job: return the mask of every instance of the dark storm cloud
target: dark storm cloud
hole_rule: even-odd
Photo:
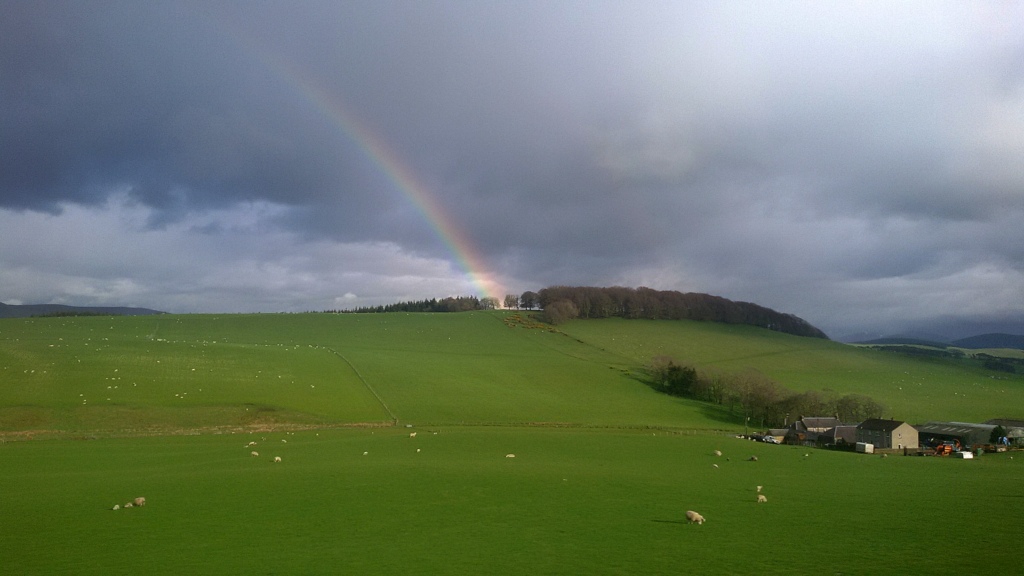
[[[135,200],[156,209],[155,222],[173,221],[188,213],[257,199],[301,207],[338,197],[357,210],[371,213],[377,201],[361,185],[368,177],[352,147],[313,110],[295,102],[294,88],[286,85],[204,15],[201,5],[110,2],[9,3],[4,10],[4,79],[0,139],[0,206],[55,211],[61,202],[99,204],[116,191],[126,191]],[[345,223],[355,226],[361,220],[355,217]]]
[[[800,314],[827,329],[855,328],[883,320],[1022,312],[998,286],[1022,287],[1024,180],[1024,39],[1016,25],[1024,16],[1016,4],[861,3],[823,6],[815,3],[388,2],[350,3],[149,2],[4,3],[0,29],[0,208],[59,214],[70,206],[135,206],[145,223],[131,230],[195,231],[223,241],[249,237],[236,231],[249,206],[262,206],[259,228],[279,235],[281,265],[318,242],[363,243],[427,259],[417,264],[398,257],[392,276],[403,266],[426,266],[455,257],[408,195],[426,191],[511,292],[555,283],[626,284],[716,293]],[[406,190],[388,171],[401,168],[418,190]],[[989,301],[985,309],[962,307],[967,297]],[[318,274],[337,281],[326,262]],[[384,143],[376,151],[360,138]]]

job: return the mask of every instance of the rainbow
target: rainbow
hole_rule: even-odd
[[[435,194],[417,178],[414,172],[386,143],[381,137],[361,123],[345,107],[339,97],[328,93],[311,80],[305,78],[297,71],[275,56],[235,35],[239,43],[249,47],[261,62],[278,77],[283,79],[338,128],[350,140],[355,143],[378,170],[387,177],[422,216],[452,255],[457,265],[475,288],[478,296],[494,298],[500,305],[503,288],[488,270],[483,258],[463,230],[445,210]]]

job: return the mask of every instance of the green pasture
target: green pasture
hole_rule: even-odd
[[[983,421],[995,417],[1020,417],[1024,412],[1024,377],[964,367],[941,360],[911,358],[817,339],[801,338],[751,327],[698,322],[607,319],[570,322],[555,329],[529,321],[508,321],[525,313],[477,312],[454,314],[282,314],[10,319],[0,322],[0,431],[34,430],[83,433],[117,429],[129,431],[272,425],[326,426],[399,422],[422,424],[497,424],[550,423],[593,426],[736,429],[737,422],[717,407],[663,396],[644,385],[642,367],[655,356],[668,355],[701,368],[729,373],[755,368],[791,389],[866,394],[889,406],[890,416],[914,422],[933,420]]]
[[[659,355],[667,355],[700,368],[714,369],[726,373],[755,368],[794,391],[814,390],[841,394],[858,393],[870,396],[886,405],[892,413],[885,416],[917,423],[932,420],[981,422],[998,417],[1024,418],[1024,377],[980,369],[970,369],[945,360],[908,357],[819,339],[795,337],[752,327],[711,323],[610,319],[599,321],[575,321],[559,327],[563,332],[608,352],[624,356],[634,363],[642,364]]]
[[[976,421],[1024,415],[1023,378],[744,327],[705,323],[609,320],[569,322],[556,330],[509,311],[453,314],[225,315],[0,319],[0,574],[561,574],[965,574],[1010,572],[1016,568],[1016,524],[1024,511],[1021,453],[983,456],[975,460],[870,456],[755,443],[733,437],[743,424],[720,408],[658,394],[644,383],[642,367],[658,354],[723,372],[758,369],[791,389],[867,393],[910,422],[942,419]],[[685,510],[699,510],[709,520],[702,526],[685,524]],[[137,496],[147,497],[147,507],[112,511]],[[762,485],[769,502],[757,505],[755,486]]]
[[[98,439],[90,441],[46,440],[0,444],[0,573],[26,575],[63,573],[86,574],[505,574],[973,574],[1013,572],[1018,563],[1014,528],[1024,510],[1024,459],[992,454],[973,460],[869,456],[754,443],[724,435],[694,435],[633,430],[494,427],[416,427]],[[684,512],[694,508],[708,519],[704,525],[686,524]],[[112,511],[137,495],[147,497],[146,507]],[[769,502],[756,504],[756,485],[762,485]]]

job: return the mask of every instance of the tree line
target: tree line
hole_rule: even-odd
[[[345,312],[358,313],[414,312],[458,312],[478,310],[491,310],[498,307],[498,299],[490,297],[479,298],[475,296],[458,296],[456,297],[446,297],[439,300],[435,298],[416,301],[401,302],[393,304],[365,307],[361,307]],[[343,312],[341,311],[327,311],[331,312]]]
[[[681,319],[751,325],[795,335],[828,339],[823,332],[801,318],[751,303],[734,301],[721,297],[700,293],[683,293],[676,291],[661,291],[648,288],[555,286],[542,289],[538,292],[526,292],[519,298],[519,307],[527,309],[542,308],[548,322],[556,324],[577,318],[601,318],[618,317],[636,319]]]
[[[795,392],[753,369],[737,373],[726,374],[710,369],[699,369],[678,362],[668,356],[659,356],[652,359],[646,368],[654,388],[667,394],[708,402],[727,407],[730,412],[761,427],[781,427],[803,416],[834,416],[844,422],[860,422],[870,418],[881,418],[885,410],[884,406],[868,396],[859,394],[839,395],[816,391]]]

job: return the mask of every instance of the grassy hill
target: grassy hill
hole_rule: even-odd
[[[9,319],[0,322],[0,431],[30,430],[75,433],[159,433],[179,429],[269,426],[314,426],[407,424],[556,424],[593,426],[734,429],[738,423],[717,407],[665,396],[644,385],[642,367],[654,356],[669,355],[699,367],[712,367],[727,372],[755,368],[795,391],[819,390],[870,395],[888,406],[892,416],[913,422],[940,419],[975,421],[1024,415],[1024,380],[1020,376],[969,368],[942,361],[903,357],[818,339],[796,337],[752,327],[687,321],[581,320],[553,328],[506,311],[452,314],[394,314],[212,315]]]
[[[1022,381],[931,360],[916,359],[747,327],[688,322],[604,320],[571,321],[555,331],[512,312],[479,312],[458,314],[264,315],[41,318],[0,321],[0,518],[0,570],[0,574],[359,574],[371,571],[410,574],[673,574],[692,569],[708,574],[999,573],[1017,569],[1016,548],[997,535],[1024,514],[1023,458],[989,454],[977,459],[891,458],[755,443],[733,436],[743,425],[716,408],[659,394],[640,380],[640,368],[654,355],[668,354],[695,364],[729,370],[758,369],[792,388],[864,392],[918,419],[974,419],[1021,414]],[[956,519],[956,541],[970,543],[970,554],[936,553],[935,543],[951,517]],[[709,520],[702,526],[686,524],[685,510],[698,510]],[[112,511],[138,495],[147,497],[146,507]],[[755,486],[763,486],[769,502],[757,504]]]

